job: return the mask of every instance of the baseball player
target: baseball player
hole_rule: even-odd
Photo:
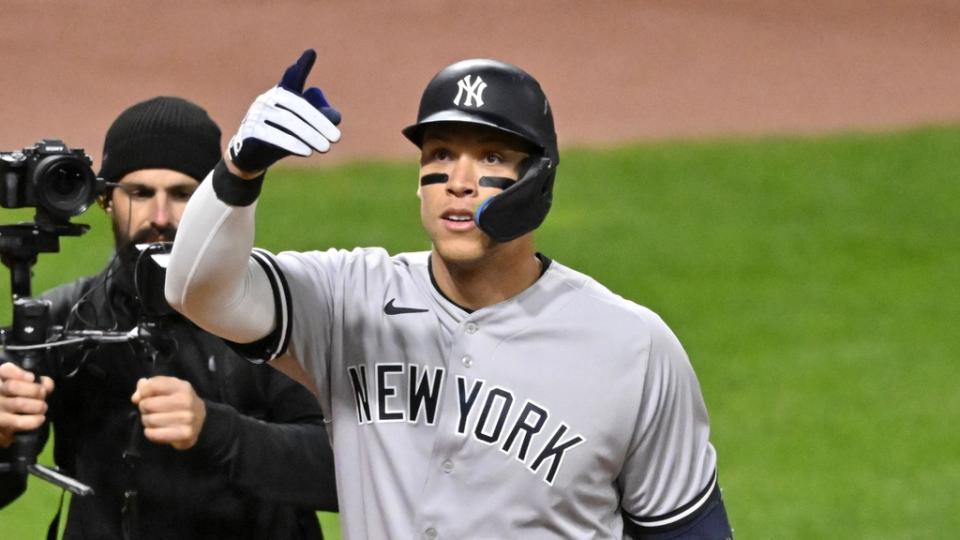
[[[433,245],[430,252],[391,254],[380,248],[273,253],[253,248],[254,213],[265,170],[281,157],[327,151],[340,137],[339,116],[316,87],[302,91],[316,55],[308,50],[285,74],[280,84],[255,100],[221,162],[188,203],[167,274],[166,295],[171,304],[200,325],[232,341],[251,358],[267,361],[314,390],[332,425],[343,531],[349,538],[671,538],[724,539],[732,536],[718,485],[715,450],[709,441],[708,417],[696,377],[677,338],[656,314],[611,292],[596,281],[535,251],[534,231],[548,215],[559,156],[550,106],[537,80],[517,67],[493,60],[467,60],[445,67],[426,85],[416,122],[402,131],[421,150],[418,194],[422,224]]]

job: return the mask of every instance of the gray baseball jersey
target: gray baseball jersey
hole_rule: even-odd
[[[351,538],[621,538],[624,518],[648,528],[667,526],[696,514],[716,487],[716,456],[709,440],[708,418],[696,377],[677,338],[656,314],[616,295],[586,276],[551,260],[537,283],[510,300],[469,313],[443,296],[430,277],[428,252],[391,256],[381,249],[272,254],[256,249],[253,255],[270,276],[278,306],[278,329],[265,341],[272,349],[267,358],[290,351],[316,384],[326,418],[331,418],[343,528]]]

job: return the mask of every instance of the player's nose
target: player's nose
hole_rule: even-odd
[[[447,182],[446,183],[446,189],[448,193],[454,196],[459,197],[471,196],[477,192],[478,173],[478,169],[474,160],[469,155],[461,155],[454,163]]]

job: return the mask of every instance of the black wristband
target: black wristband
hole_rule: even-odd
[[[213,188],[217,198],[228,205],[246,207],[256,201],[261,191],[265,173],[261,173],[258,177],[247,180],[235,175],[228,170],[225,162],[222,158],[215,167],[212,176]]]

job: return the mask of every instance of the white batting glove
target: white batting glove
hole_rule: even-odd
[[[262,171],[277,161],[289,155],[309,156],[314,152],[325,153],[342,135],[336,126],[341,120],[340,113],[330,106],[319,87],[312,87],[303,92],[306,79],[316,59],[315,51],[308,48],[297,61],[286,70],[279,84],[258,97],[251,106],[244,118],[236,135],[231,139],[228,150],[229,158],[237,168],[250,172]]]

